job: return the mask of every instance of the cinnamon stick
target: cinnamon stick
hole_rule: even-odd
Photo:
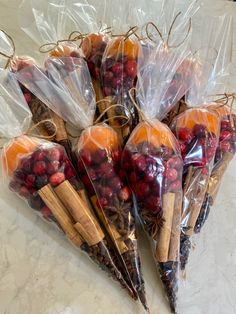
[[[95,196],[94,195],[91,199],[93,205],[100,220],[104,225],[110,236],[113,240],[115,244],[117,249],[120,254],[121,255],[128,251],[129,250],[122,238],[122,237],[116,229],[114,225],[110,224],[107,219],[102,210],[103,209],[99,209],[96,203],[97,203],[97,197]]]
[[[158,242],[156,250],[156,254],[157,258],[158,261],[163,263],[168,261],[168,255],[171,236],[172,224],[174,211],[175,203],[175,193],[170,192],[163,194],[163,225],[160,230]]]
[[[57,127],[57,131],[56,133],[55,140],[58,142],[66,140],[68,140],[68,137],[67,132],[65,126],[64,120],[54,112],[52,110],[52,117],[53,121]]]
[[[175,205],[173,217],[171,232],[170,244],[169,247],[168,260],[171,261],[178,261],[179,256],[180,238],[180,224],[181,220],[182,202],[182,193],[177,193],[175,199]]]
[[[62,229],[68,237],[77,247],[81,246],[83,242],[80,236],[77,231],[74,227],[74,224],[72,220],[67,213],[66,210],[63,205],[60,201],[50,185],[50,183],[39,190],[38,193],[44,202],[52,212],[55,218],[61,227]]]
[[[101,228],[84,201],[80,197],[71,184],[66,180],[54,189],[56,194],[61,201],[68,210],[72,216],[76,223],[74,226],[82,236],[87,243],[91,246],[96,244],[103,240],[105,236]]]

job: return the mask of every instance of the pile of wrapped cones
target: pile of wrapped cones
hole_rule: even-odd
[[[30,208],[45,220],[62,231],[73,245],[81,250],[103,270],[122,286],[132,299],[140,301],[145,311],[149,311],[138,244],[137,221],[141,222],[142,226],[154,249],[153,256],[170,305],[171,312],[178,313],[178,286],[181,270],[185,270],[191,250],[193,234],[201,231],[215,202],[221,179],[236,151],[236,117],[233,112],[234,93],[225,93],[227,86],[221,82],[229,75],[232,21],[229,17],[210,18],[208,31],[201,44],[193,49],[192,43],[199,29],[191,22],[197,9],[195,1],[189,5],[185,12],[178,12],[178,6],[163,4],[159,12],[157,3],[151,2],[156,18],[150,22],[154,15],[138,2],[128,6],[135,26],[130,28],[124,4],[116,3],[115,8],[120,15],[118,20],[107,13],[115,3],[108,1],[103,15],[102,28],[99,24],[103,5],[97,7],[88,1],[82,1],[78,7],[75,0],[66,7],[54,12],[49,2],[50,14],[39,21],[34,9],[33,27],[24,26],[24,30],[37,42],[44,57],[43,64],[29,56],[18,56],[13,39],[2,30],[0,34],[2,45],[0,55],[6,61],[0,72],[0,136],[7,139],[2,151],[1,161],[4,171],[5,182],[17,196],[23,198]],[[57,25],[52,25],[50,13],[59,16],[63,12],[64,33],[54,31]],[[71,137],[70,128],[76,131],[76,136]],[[217,35],[211,35],[217,23]],[[160,24],[156,25],[159,13]],[[212,55],[212,49],[218,52]]]

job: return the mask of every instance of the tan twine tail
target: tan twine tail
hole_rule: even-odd
[[[31,136],[37,137],[38,138],[50,140],[54,138],[56,136],[57,132],[57,127],[53,120],[49,119],[45,119],[33,125],[26,133],[26,135]],[[37,128],[47,122],[47,123],[51,123],[55,130],[53,134],[51,135],[42,135],[34,133],[33,131],[37,130]]]

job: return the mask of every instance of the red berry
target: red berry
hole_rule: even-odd
[[[147,164],[146,166],[146,161],[145,157],[139,154],[136,154],[132,156],[132,159],[134,164],[138,169],[139,170],[141,171],[145,171]]]
[[[103,92],[104,90],[104,95],[107,96],[113,95],[112,94],[112,89],[108,87],[104,87]]]
[[[29,158],[25,159],[22,159],[21,163],[21,167],[23,171],[27,173],[31,173],[31,159]]]
[[[149,194],[150,191],[149,186],[147,183],[141,181],[137,183],[135,188],[135,192],[138,199],[141,199]]]
[[[230,143],[228,141],[224,141],[220,143],[220,149],[224,152],[229,152],[231,147]]]
[[[226,130],[230,129],[230,122],[228,121],[223,120],[222,122],[221,120],[221,128],[222,130]]]
[[[87,172],[89,177],[91,181],[95,181],[97,178],[96,172],[92,169],[88,169]]]
[[[112,86],[114,89],[118,89],[122,86],[122,82],[123,82],[122,78],[118,77],[114,77],[116,78],[113,78],[112,82]]]
[[[204,175],[208,175],[209,173],[208,169],[209,168],[206,167],[202,168],[202,174]]]
[[[121,158],[122,154],[120,150],[117,150],[112,153],[112,157],[115,162],[120,162],[121,160]]]
[[[87,166],[91,165],[92,161],[92,158],[90,152],[87,150],[82,150],[80,153],[80,157],[82,160],[85,166]]]
[[[158,213],[161,209],[160,202],[160,198],[157,196],[151,196],[147,199],[146,206],[147,204],[147,209],[148,209],[154,213]]]
[[[169,189],[170,191],[175,192],[181,191],[182,187],[182,184],[180,180],[176,180],[176,181],[171,183]]]
[[[123,70],[123,64],[118,62],[119,63],[114,64],[112,67],[112,71],[116,76],[122,74]]]
[[[51,215],[52,217],[52,213],[50,209],[46,206],[45,206],[41,209],[41,213],[45,219],[48,219]]]
[[[201,124],[196,124],[193,128],[193,135],[198,138],[202,138],[206,137],[207,131],[207,129],[205,125]]]
[[[131,198],[132,194],[130,189],[128,187],[124,187],[124,189],[123,187],[119,193],[119,196],[121,200],[126,201],[127,201]]]
[[[82,180],[82,181],[86,188],[90,196],[95,194],[93,186],[91,181],[87,175],[84,175],[81,180]]]
[[[45,152],[41,150],[36,150],[38,151],[34,152],[33,157],[34,161],[40,161],[44,160],[46,156]]]
[[[63,154],[64,152],[62,148],[61,149],[59,148],[54,147],[50,149],[47,154],[48,159],[52,161],[59,161],[63,158]]]
[[[120,170],[119,173],[119,177],[122,181],[126,179],[126,172],[124,170]]]
[[[99,208],[102,207],[102,208],[107,206],[109,204],[108,200],[104,197],[102,197],[98,199],[96,203]]]
[[[79,52],[75,50],[70,53],[70,57],[75,58],[79,58],[80,56]]]
[[[104,163],[103,165],[102,163],[98,171],[97,172],[100,178],[102,178],[109,179],[113,177],[115,173],[114,174],[114,170],[112,164],[108,163]]]
[[[21,184],[18,182],[14,180],[13,182],[12,180],[9,184],[9,189],[14,192],[18,192],[20,190]]]
[[[116,191],[121,189],[122,183],[119,177],[115,176],[117,177],[112,178],[111,183],[110,181],[110,185],[114,191]]]
[[[40,176],[36,176],[35,185],[36,188],[39,189],[48,184],[48,177],[47,175],[44,175]]]
[[[72,165],[70,164],[66,166],[64,171],[66,179],[68,180],[71,179],[71,178],[76,176],[76,173]]]
[[[135,172],[132,172],[129,176],[130,181],[133,186],[135,185],[137,180],[137,176]]]
[[[112,79],[113,79],[114,75],[111,71],[107,71],[104,76],[104,83],[106,84],[110,84]]]
[[[132,78],[135,78],[137,75],[137,62],[134,60],[128,60],[125,65],[125,71],[128,76]]]
[[[51,161],[53,162],[49,162],[47,166],[47,173],[51,175],[52,174],[57,172],[59,168],[60,164],[59,161]]]
[[[236,142],[236,132],[235,132],[233,133],[232,133],[231,137],[231,141],[234,142]]]
[[[29,103],[32,99],[32,97],[30,93],[26,93],[25,92],[24,97],[27,103]]]
[[[106,150],[102,149],[98,149],[92,156],[92,162],[95,163],[99,164],[105,160],[107,156],[107,154]]]
[[[186,155],[187,151],[187,147],[183,142],[179,142],[180,149],[181,151],[181,155],[184,156]]]
[[[111,188],[109,187],[104,187],[102,188],[101,189],[101,193],[103,197],[108,198],[106,199],[112,198],[113,194],[113,192]]]
[[[168,164],[171,168],[175,168],[176,170],[180,170],[182,168],[183,164],[183,162],[181,158],[177,156],[174,156],[176,157],[172,157],[168,162]]]
[[[206,151],[206,156],[208,160],[210,160],[214,157],[216,152],[216,148],[214,147],[209,147],[211,148],[207,148]]]
[[[19,195],[25,198],[27,198],[31,195],[30,194],[29,190],[25,187],[23,187],[25,186],[21,187],[18,193],[19,193]]]
[[[186,128],[179,128],[178,132],[178,136],[179,140],[184,141],[182,142],[189,143],[192,139],[192,134],[190,129]]]
[[[225,141],[226,139],[226,141],[231,139],[231,132],[229,131],[225,130],[221,132],[220,135],[220,141]]]
[[[174,182],[178,177],[178,173],[177,170],[173,168],[169,168],[168,170],[167,168],[167,178],[170,182]]]
[[[43,161],[37,161],[34,165],[33,170],[36,175],[40,176],[45,174],[47,170],[47,167],[45,162]]]
[[[64,173],[58,172],[50,176],[49,180],[52,185],[53,186],[57,186],[63,182],[64,180],[65,182],[65,177]]]
[[[31,174],[29,174],[28,176],[27,174],[26,180],[26,184],[28,189],[32,188],[35,182],[35,175]]]

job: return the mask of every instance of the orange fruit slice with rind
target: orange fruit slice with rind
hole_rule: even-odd
[[[128,38],[120,37],[116,39],[112,41],[111,41],[105,53],[108,58],[110,57],[115,58],[121,55],[121,54],[127,56],[128,60],[134,60],[138,58],[139,51],[140,47],[138,41]]]

